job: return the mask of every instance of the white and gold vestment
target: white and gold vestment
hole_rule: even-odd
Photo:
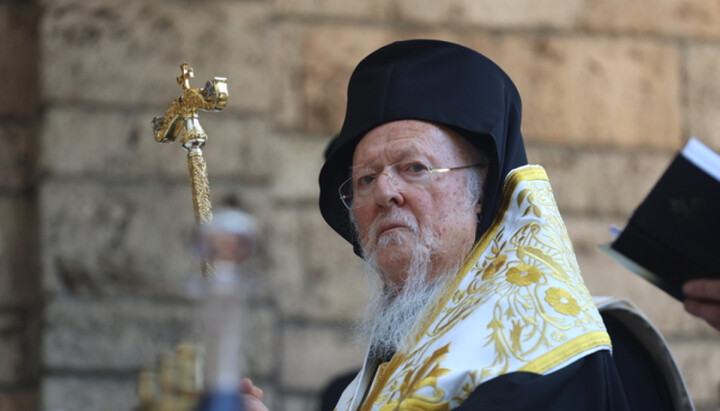
[[[336,410],[450,410],[463,402],[478,385],[503,374],[520,371],[542,374],[553,372],[585,356],[601,350],[611,350],[611,343],[600,315],[581,277],[576,258],[563,221],[560,215],[545,170],[539,166],[524,166],[511,171],[504,184],[502,205],[494,222],[477,242],[457,276],[450,280],[441,298],[431,306],[423,322],[415,328],[409,349],[396,353],[390,361],[380,364],[368,357],[362,370],[342,395]]]

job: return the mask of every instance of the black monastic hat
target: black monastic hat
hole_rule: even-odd
[[[319,175],[320,194],[319,203],[322,216],[331,227],[353,245],[356,253],[362,255],[352,229],[348,214],[338,195],[338,187],[348,176],[355,147],[363,136],[372,129],[388,122],[406,119],[422,120],[446,126],[454,130],[487,155],[491,163],[484,190],[482,219],[478,227],[478,237],[489,227],[500,206],[502,183],[511,170],[527,163],[520,127],[521,121],[521,102],[517,89],[509,77],[495,63],[471,49],[452,43],[434,40],[407,40],[393,43],[379,49],[361,61],[350,78],[346,115],[341,131],[329,144],[325,153],[326,161]]]

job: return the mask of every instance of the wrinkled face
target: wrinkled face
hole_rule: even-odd
[[[436,275],[452,266],[460,264],[473,246],[480,205],[468,197],[467,185],[469,168],[434,175],[424,184],[410,184],[382,173],[374,180],[368,201],[353,210],[361,245],[366,256],[374,252],[385,281],[400,287],[404,284],[413,251],[422,242],[428,242],[428,237],[432,237],[430,276]],[[468,165],[474,160],[468,153],[471,149],[468,143],[451,130],[418,120],[402,120],[384,124],[368,132],[356,147],[353,158],[353,178],[356,170],[368,167],[380,171],[391,165],[416,161],[435,169]]]

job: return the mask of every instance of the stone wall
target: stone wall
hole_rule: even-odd
[[[687,138],[694,135],[720,151],[720,7],[712,0],[566,0],[562,1],[420,0],[229,0],[177,1],[45,0],[41,2],[0,0],[0,91],[0,138],[5,149],[0,154],[0,327],[0,409],[129,410],[136,402],[134,391],[136,370],[154,364],[159,354],[196,335],[193,306],[184,298],[182,282],[200,271],[189,246],[193,222],[184,151],[176,144],[160,145],[152,139],[150,119],[163,113],[180,91],[175,82],[182,61],[195,67],[194,87],[215,75],[229,77],[230,101],[225,111],[200,115],[210,139],[206,151],[214,206],[238,206],[258,216],[264,229],[254,268],[261,282],[246,315],[245,372],[264,388],[274,410],[311,410],[317,407],[317,392],[332,376],[358,366],[363,350],[353,342],[350,327],[365,299],[360,261],[318,216],[316,183],[323,149],[342,121],[346,83],[354,64],[371,51],[395,39],[430,37],[460,42],[490,56],[512,76],[524,98],[524,128],[530,160],[547,168],[590,289],[596,295],[628,296],[646,312],[669,340],[699,409],[716,409],[720,387],[720,334],[684,312],[679,304],[599,253],[596,245],[610,240],[609,225],[622,225]]]

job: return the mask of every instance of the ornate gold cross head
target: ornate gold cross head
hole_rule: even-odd
[[[200,139],[204,141],[207,137],[202,130],[197,119],[197,110],[214,111],[222,110],[227,104],[228,94],[227,79],[222,77],[214,77],[212,81],[207,81],[203,89],[190,87],[189,80],[194,77],[193,70],[186,62],[180,65],[182,75],[176,78],[178,84],[182,86],[183,94],[172,101],[169,108],[163,117],[154,117],[153,122],[153,130],[157,142],[171,142],[180,137],[183,146],[191,140],[196,142]]]
[[[190,88],[189,79],[194,78],[194,72],[193,68],[189,67],[187,63],[183,63],[180,67],[182,71],[182,75],[176,78],[178,85],[182,85],[183,90],[186,90]]]
[[[153,117],[153,131],[157,142],[171,142],[179,139],[183,147],[187,152],[188,167],[190,175],[193,204],[197,223],[206,223],[212,219],[212,215],[207,172],[202,150],[208,138],[201,125],[197,114],[197,110],[214,111],[222,110],[226,106],[228,97],[227,78],[216,77],[206,83],[203,89],[190,87],[189,81],[193,76],[193,70],[186,62],[180,66],[182,72],[181,76],[176,78],[178,84],[182,86],[183,94],[172,101],[169,108],[163,117]],[[208,262],[203,262],[203,273],[207,276],[212,271]]]

